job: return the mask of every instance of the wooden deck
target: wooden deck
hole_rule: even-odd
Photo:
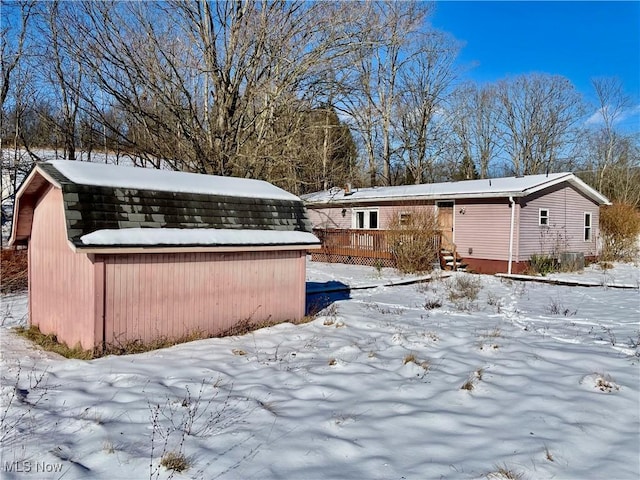
[[[322,262],[356,264],[374,266],[395,267],[395,258],[389,241],[390,231],[386,230],[351,229],[314,229],[314,233],[322,242],[321,249],[312,251],[312,260]],[[440,236],[436,236],[433,240],[438,248],[440,244]],[[410,238],[411,232],[402,233]]]

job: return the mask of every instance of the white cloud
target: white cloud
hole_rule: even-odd
[[[618,124],[632,117],[640,115],[640,103],[629,108],[624,110],[618,114],[616,116],[613,123]],[[603,114],[603,110],[609,108],[607,105],[606,107],[598,109],[593,113],[589,117],[585,122],[585,125],[590,126],[599,126],[604,123]]]

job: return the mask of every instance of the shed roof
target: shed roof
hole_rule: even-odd
[[[308,206],[321,206],[330,204],[373,203],[384,201],[415,200],[422,199],[435,200],[446,199],[469,198],[524,197],[544,189],[563,182],[569,183],[600,205],[610,203],[608,199],[571,173],[559,173],[486,179],[426,184],[385,187],[379,187],[357,188],[348,193],[343,189],[337,188],[305,195],[301,197]]]
[[[48,185],[62,189],[62,194],[68,239],[77,248],[89,247],[182,246],[216,246],[317,244],[318,240],[311,234],[311,225],[303,203],[298,197],[264,181],[247,179],[69,161],[50,161],[37,164],[17,192],[11,243],[25,243],[30,234],[31,218],[29,210]]]

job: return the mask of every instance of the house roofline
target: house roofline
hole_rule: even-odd
[[[611,205],[610,200],[606,197],[598,192],[572,173],[570,173],[565,176],[542,183],[529,189],[525,190],[526,194],[522,196],[529,195],[566,181],[575,186],[579,190],[597,202],[602,205]]]
[[[365,204],[394,201],[437,200],[472,199],[493,198],[520,198],[525,197],[537,192],[556,185],[566,181],[573,185],[579,190],[592,199],[601,205],[611,205],[611,201],[571,173],[567,173],[566,175],[546,181],[540,183],[524,190],[505,190],[489,192],[463,193],[429,193],[409,195],[386,195],[382,196],[361,198],[345,197],[320,201],[304,201],[307,207],[337,207],[356,204]]]

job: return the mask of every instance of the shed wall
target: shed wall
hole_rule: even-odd
[[[137,339],[147,342],[158,337],[178,338],[197,331],[213,335],[228,331],[239,321],[248,320],[254,323],[300,319],[304,316],[305,300],[305,251],[157,254],[104,255],[105,273],[105,339],[107,343],[118,344]]]
[[[521,200],[521,211],[519,260],[524,261],[528,260],[533,253],[583,252],[585,256],[597,256],[597,239],[599,235],[599,207],[591,200],[583,195],[572,186],[564,183],[542,191]],[[592,233],[590,241],[584,241],[584,212],[590,212],[592,216]],[[549,226],[539,226],[539,212],[540,208],[549,210]]]
[[[59,340],[72,347],[79,343],[86,349],[94,347],[94,287],[93,264],[86,254],[76,253],[71,250],[67,239],[61,190],[51,187],[41,198],[34,209],[32,230],[29,242],[29,279],[30,323],[39,327],[44,334],[55,334]]]

